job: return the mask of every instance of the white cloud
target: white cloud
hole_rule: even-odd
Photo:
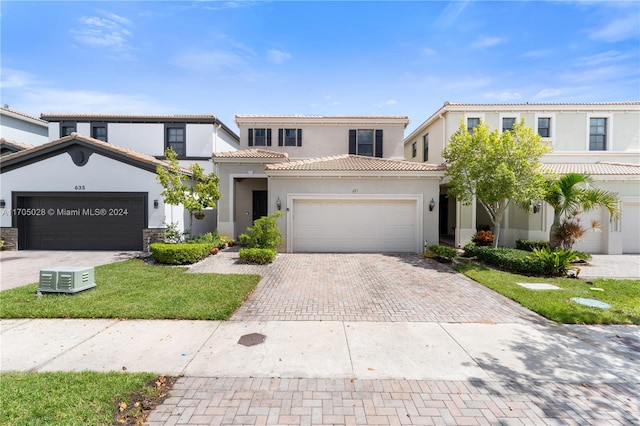
[[[8,68],[0,68],[0,85],[3,89],[18,88],[27,86],[34,83],[34,77],[30,74],[26,72],[12,69]]]
[[[436,25],[442,28],[448,28],[452,26],[468,5],[470,1],[464,0],[454,1],[448,2],[447,6],[443,10],[436,20]]]
[[[384,107],[397,105],[398,103],[397,101],[393,99],[390,99],[383,102],[375,103],[374,106],[378,108],[384,108]]]
[[[225,50],[213,50],[209,51],[194,50],[183,53],[174,60],[174,64],[182,68],[197,72],[212,73],[217,73],[226,70],[230,70],[237,69],[246,65],[247,61],[243,56],[234,52]]]
[[[619,18],[607,23],[607,24],[600,28],[592,30],[589,37],[594,40],[600,40],[608,42],[617,42],[629,39],[636,39],[640,37],[640,27],[637,15],[632,13],[630,16]]]
[[[540,50],[533,50],[526,52],[521,55],[522,57],[533,58],[542,58],[548,56],[552,53],[552,50],[546,49],[542,49]]]
[[[132,48],[129,43],[129,40],[133,34],[129,29],[132,25],[131,21],[124,17],[111,13],[102,11],[99,16],[84,16],[79,18],[80,26],[70,32],[74,34],[77,42],[88,46],[109,48],[118,54],[118,59],[132,59],[131,52]]]
[[[471,47],[475,49],[482,49],[495,46],[496,45],[503,43],[507,40],[506,39],[498,37],[484,37],[474,41],[471,45]]]
[[[625,53],[613,50],[612,50],[598,54],[579,58],[578,63],[582,66],[598,66],[604,64],[623,61],[632,58],[638,54],[636,53]]]
[[[502,91],[500,92],[489,92],[484,94],[483,97],[493,101],[506,102],[518,100],[522,98],[521,94],[517,92]]]
[[[421,52],[423,56],[433,56],[437,54],[437,52],[435,49],[427,47],[428,48],[423,48]]]
[[[290,53],[275,49],[272,49],[267,52],[267,58],[272,62],[277,64],[281,64],[287,62],[291,60],[292,56]]]

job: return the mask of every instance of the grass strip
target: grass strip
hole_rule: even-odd
[[[0,292],[0,318],[95,318],[225,320],[236,310],[255,287],[260,279],[259,275],[231,274],[185,273],[188,268],[154,265],[150,265],[139,259],[131,259],[126,261],[95,267],[96,288],[72,295],[62,294],[36,294],[38,283]]]
[[[560,323],[573,324],[640,324],[640,280],[600,279],[587,280],[566,278],[545,278],[524,276],[497,270],[473,262],[467,261],[457,265],[456,269],[470,278],[499,293],[519,303],[529,309],[547,318]],[[585,306],[570,300],[575,297],[595,299],[611,305],[611,309],[604,309]],[[532,290],[520,286],[515,283],[548,283],[561,288],[561,290]],[[590,290],[597,287],[603,291]]]

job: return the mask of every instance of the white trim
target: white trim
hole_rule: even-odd
[[[417,227],[416,234],[416,253],[422,253],[423,238],[424,236],[423,228],[424,218],[424,198],[422,194],[319,194],[297,193],[287,193],[286,223],[287,231],[287,252],[291,254],[294,250],[293,243],[293,222],[291,219],[294,213],[294,200],[347,200],[369,201],[385,200],[416,201],[416,221]]]
[[[613,131],[613,112],[603,112],[601,113],[594,112],[586,114],[586,137],[585,150],[586,152],[597,153],[607,152],[613,151],[613,142],[614,138]],[[590,150],[590,118],[607,118],[606,133],[606,143],[605,147],[606,149],[602,151],[598,150]]]
[[[538,118],[550,118],[550,137],[541,137],[542,141],[547,141],[553,146],[555,146],[556,136],[556,112],[551,113],[545,112],[536,112],[534,116],[534,130],[537,135],[538,133]]]
[[[471,118],[479,118],[481,123],[486,121],[484,112],[465,112],[463,117],[465,128],[468,128],[468,119]]]
[[[498,130],[501,134],[503,130],[503,119],[506,118],[513,118],[515,119],[514,123],[516,123],[520,121],[521,117],[521,113],[519,112],[501,112],[499,115]]]

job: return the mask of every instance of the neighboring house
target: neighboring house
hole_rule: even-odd
[[[48,123],[41,119],[34,117],[22,112],[12,109],[5,105],[0,107],[0,138],[10,141],[31,145],[37,145],[45,143],[49,140],[48,135]]]
[[[214,115],[138,115],[63,113],[43,113],[40,117],[49,123],[49,139],[54,140],[68,135],[74,132],[163,160],[165,149],[170,148],[177,152],[180,165],[186,168],[196,162],[208,173],[214,171],[210,153],[236,150],[239,146],[239,137]],[[200,220],[192,220],[192,234],[197,235],[215,230],[217,226],[215,213],[211,212]],[[170,217],[167,222],[175,223],[179,229],[185,229],[189,223],[188,212],[185,218]]]
[[[52,250],[146,250],[149,243],[160,239],[168,217],[183,217],[184,213],[180,207],[163,206],[161,194],[163,189],[156,178],[156,167],[168,164],[152,156],[81,135],[74,133],[67,136],[5,156],[0,157],[0,204],[4,210],[0,220],[2,238],[16,249]]]
[[[404,155],[407,160],[427,164],[443,164],[442,151],[462,123],[471,131],[483,119],[491,128],[503,131],[511,128],[514,122],[523,119],[554,148],[553,152],[543,157],[542,161],[550,171],[556,173],[577,172],[592,175],[596,187],[616,192],[621,199],[622,218],[611,221],[607,212],[600,209],[582,215],[582,225],[588,225],[593,218],[601,223],[601,231],[589,231],[584,239],[575,245],[576,250],[607,254],[640,253],[640,102],[565,104],[469,104],[447,102],[404,140]],[[493,226],[481,204],[463,205],[447,195],[446,179],[441,185],[438,206],[440,218],[439,230],[442,239],[451,239],[458,248],[465,245],[477,230]],[[517,239],[547,239],[553,216],[551,208],[543,203],[537,213],[530,214],[514,206],[510,208],[503,222],[500,241],[503,245],[514,246]]]
[[[8,140],[4,138],[0,138],[0,156],[8,155],[26,149],[32,148],[34,145],[29,144],[11,140]]]
[[[286,240],[282,250],[289,252],[422,252],[426,243],[436,243],[438,239],[436,202],[444,169],[439,165],[411,163],[403,160],[403,133],[409,121],[407,117],[378,117],[268,116],[236,115],[236,122],[240,130],[240,151],[212,154],[219,171],[221,196],[218,211],[219,232],[237,237],[258,218],[272,212],[282,211],[285,215],[277,221]]]

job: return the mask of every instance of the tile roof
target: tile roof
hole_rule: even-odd
[[[9,106],[3,105],[4,106],[0,106],[0,110],[29,119],[38,122],[38,123],[43,125],[47,125],[46,121],[39,118],[20,111],[10,108]]]
[[[104,113],[42,113],[41,116],[44,119],[49,118],[80,119],[95,119],[108,120],[106,119],[116,120],[120,119],[124,120],[133,119],[138,120],[142,119],[157,120],[171,121],[175,120],[188,119],[208,120],[213,121],[218,120],[215,115],[207,114],[190,114],[182,115],[160,114],[156,115],[152,114],[126,114]]]
[[[596,163],[561,163],[543,164],[542,168],[553,173],[559,174],[574,173],[581,173],[593,176],[604,175],[616,175],[621,176],[623,175],[640,176],[640,165],[636,164],[617,163],[609,162],[600,162]]]
[[[213,158],[284,158],[288,159],[288,154],[268,150],[256,149],[246,149],[234,151],[213,153]]]
[[[35,146],[9,155],[3,156],[0,160],[0,164],[9,161],[13,162],[22,157],[32,156],[36,156],[41,152],[46,152],[54,148],[59,145],[75,140],[82,142],[104,151],[109,151],[150,166],[159,166],[167,167],[169,163],[158,159],[150,155],[145,154],[123,147],[115,145],[92,138],[81,135],[77,133],[73,133],[68,136],[40,145]],[[186,174],[192,174],[189,170],[182,168],[181,171]]]
[[[565,103],[494,103],[474,103],[454,102],[446,101],[443,106],[516,106],[520,107],[533,106],[611,106],[628,105],[626,106],[640,105],[640,101],[605,102]]]
[[[9,140],[4,138],[0,138],[0,144],[4,145],[8,145],[16,148],[20,150],[30,149],[30,148],[34,147],[34,145],[13,140]]]
[[[408,116],[324,116],[302,115],[246,115],[238,114],[234,116],[237,125],[258,123],[262,124],[289,123],[320,124],[399,124],[403,125],[406,128],[410,121]]]
[[[377,172],[394,171],[403,172],[446,171],[445,165],[438,165],[405,161],[345,154],[334,156],[310,159],[278,164],[268,164],[265,170],[302,171],[373,171]]]

